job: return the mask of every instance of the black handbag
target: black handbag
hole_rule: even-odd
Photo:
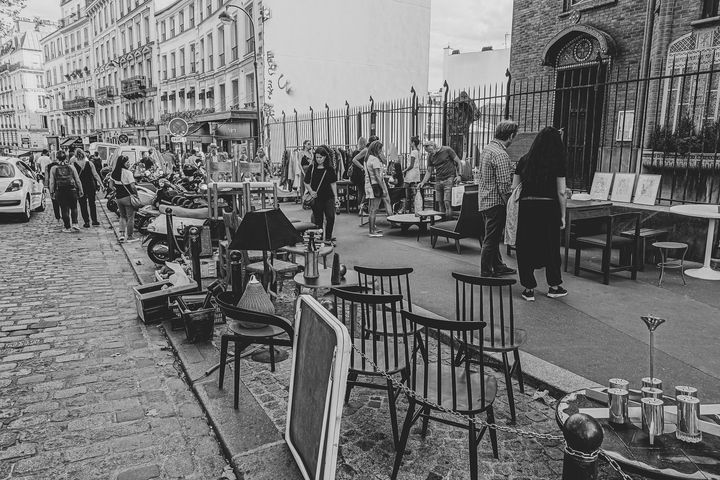
[[[309,191],[305,191],[303,195],[303,199],[302,201],[303,207],[307,208],[311,208],[315,205],[316,197],[311,199],[311,195]],[[324,171],[316,190],[318,192],[324,180],[325,176],[327,172],[327,166]],[[312,172],[314,175],[314,166]],[[312,175],[311,178],[311,183],[312,181]]]

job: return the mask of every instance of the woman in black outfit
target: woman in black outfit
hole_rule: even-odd
[[[340,206],[337,197],[337,175],[330,162],[331,154],[329,147],[322,145],[315,150],[313,163],[308,169],[304,179],[306,190],[310,192],[312,198],[314,199],[313,209],[313,221],[318,228],[323,228],[323,220],[325,220],[325,241],[334,241],[335,239],[332,234],[334,225],[336,208]]]
[[[565,211],[566,207],[565,184],[567,154],[559,130],[547,126],[537,136],[528,153],[519,160],[513,180],[513,189],[521,183],[521,189],[518,213],[516,248],[520,282],[524,289],[521,296],[528,301],[535,301],[534,290],[537,285],[534,274],[535,269],[546,268],[546,281],[550,287],[546,296],[553,298],[563,297],[568,293],[562,286],[560,246],[561,229],[565,228]]]

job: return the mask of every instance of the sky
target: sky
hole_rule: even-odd
[[[492,46],[496,49],[505,47],[506,35],[511,33],[512,4],[513,0],[431,0],[431,24],[429,78],[429,90],[438,90],[442,85],[443,48],[448,45],[463,52],[478,51],[485,46]],[[60,19],[60,0],[27,0],[27,6],[22,15],[29,17],[40,16],[41,18]],[[173,0],[158,0],[162,7]]]

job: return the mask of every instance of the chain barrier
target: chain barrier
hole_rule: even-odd
[[[568,446],[565,442],[564,436],[535,432],[518,428],[500,425],[496,423],[491,423],[481,419],[467,416],[437,404],[423,397],[399,381],[387,372],[379,368],[377,364],[356,346],[352,344],[352,349],[357,353],[378,373],[391,383],[402,392],[418,401],[427,405],[434,409],[465,421],[474,423],[478,427],[491,429],[524,437],[550,441],[562,441],[564,445],[564,451],[573,456],[581,458],[588,461],[596,461],[600,455],[624,480],[634,480],[629,475],[625,473],[617,462],[600,449],[590,453],[586,453],[575,450]]]

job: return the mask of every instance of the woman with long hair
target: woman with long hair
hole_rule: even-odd
[[[134,219],[136,210],[133,206],[131,200],[131,195],[137,195],[134,176],[130,170],[130,162],[128,157],[120,155],[116,161],[114,170],[111,174],[112,183],[115,189],[118,208],[118,213],[120,217],[120,234],[119,241],[128,243],[140,240],[133,237]]]
[[[382,232],[376,228],[376,215],[381,203],[384,199],[389,204],[389,196],[383,173],[384,171],[384,165],[381,159],[383,147],[383,143],[375,139],[367,148],[367,158],[364,164],[365,174],[365,193],[368,200],[369,237],[383,237]],[[388,209],[389,215],[392,214],[392,210]]]
[[[567,152],[558,129],[546,127],[536,136],[528,153],[519,160],[513,179],[513,188],[520,186],[516,246],[520,282],[524,289],[521,296],[528,301],[535,301],[534,290],[537,285],[533,270],[545,267],[549,288],[547,296],[551,298],[563,297],[568,293],[562,286],[560,246],[561,232],[565,225],[566,196],[565,198]]]
[[[322,228],[325,222],[325,241],[334,241],[333,232],[336,208],[340,205],[337,195],[337,175],[331,163],[331,153],[329,147],[322,145],[315,150],[313,162],[308,169],[304,180],[306,189],[310,194],[310,198],[314,200],[312,208],[313,214],[313,222],[318,228]]]
[[[91,220],[93,226],[99,226],[95,204],[96,198],[96,191],[99,191],[102,185],[102,181],[92,161],[88,160],[84,152],[78,149],[75,153],[73,164],[78,173],[83,189],[85,195],[79,199],[80,211],[84,221],[83,228],[89,228]]]
[[[420,172],[419,165],[421,156],[419,147],[420,141],[419,137],[413,135],[410,140],[410,148],[409,163],[407,167],[404,171],[404,185],[406,192],[406,211],[410,211],[413,204],[417,184],[420,180]]]

